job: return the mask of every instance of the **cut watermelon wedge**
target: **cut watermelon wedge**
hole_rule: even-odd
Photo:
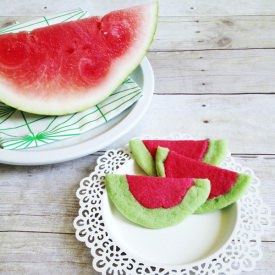
[[[200,162],[176,153],[166,148],[158,147],[156,155],[156,169],[159,176],[164,177],[180,178],[184,177],[199,178],[206,178],[210,180],[211,186],[211,190],[208,199],[195,213],[202,213],[221,209],[237,201],[245,192],[250,182],[250,176],[245,174],[241,174]]]
[[[173,225],[178,223],[191,214],[201,205],[206,201],[210,191],[210,184],[208,180],[195,179],[178,179],[142,176],[118,175],[108,174],[105,179],[106,189],[109,197],[120,212],[123,215],[131,221],[144,227],[149,228],[161,228]]]
[[[155,32],[157,21],[158,7],[157,2],[150,4],[112,12],[102,17],[93,17],[54,25],[34,30],[30,33],[26,32],[0,35],[0,101],[21,110],[36,114],[61,115],[81,111],[97,104],[110,95],[140,63],[151,43]]]
[[[130,141],[130,147],[133,157],[139,166],[144,170],[147,175],[154,176],[156,175],[155,164],[155,157],[158,146],[164,147],[191,158],[198,161],[202,161],[209,164],[218,165],[224,160],[227,154],[227,142],[224,140],[143,140],[135,139]]]

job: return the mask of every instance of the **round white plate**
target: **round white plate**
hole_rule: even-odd
[[[131,76],[143,90],[143,96],[134,106],[125,111],[117,117],[106,124],[79,136],[36,148],[24,150],[18,150],[14,151],[10,150],[0,150],[0,163],[19,165],[36,165],[56,163],[75,159],[95,152],[107,146],[131,130],[146,112],[151,102],[154,90],[154,76],[152,68],[146,56],[141,63],[132,74]]]
[[[220,211],[204,214],[198,214],[189,216],[177,225],[161,229],[155,230],[144,228],[135,224],[124,218],[109,199],[105,191],[102,205],[103,207],[103,219],[111,238],[121,245],[119,246],[133,256],[131,257],[139,258],[140,261],[159,266],[171,266],[191,264],[197,264],[210,256],[214,256],[222,247],[230,241],[233,233],[237,225],[238,217],[238,205],[234,204]],[[115,174],[145,175],[138,167],[133,159],[132,159],[115,172]]]
[[[183,275],[198,274],[238,274],[243,271],[253,270],[256,263],[261,257],[261,238],[264,228],[270,224],[270,210],[262,201],[259,191],[260,182],[251,169],[244,167],[237,163],[230,156],[221,164],[224,168],[242,173],[251,174],[252,180],[247,192],[238,202],[222,210],[207,214],[191,215],[177,225],[161,229],[146,229],[130,222],[119,213],[108,198],[104,184],[105,174],[112,173],[143,174],[132,159],[128,147],[120,149],[107,151],[104,155],[98,158],[94,172],[82,180],[76,194],[79,199],[80,206],[78,215],[73,222],[76,230],[76,238],[90,248],[93,259],[93,269],[104,274],[145,274],[172,275],[179,274]],[[177,134],[167,139],[193,139],[187,135]]]

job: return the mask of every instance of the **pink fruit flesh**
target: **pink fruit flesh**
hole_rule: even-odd
[[[179,178],[202,178],[209,179],[211,184],[211,191],[208,199],[214,198],[229,192],[229,191],[235,183],[237,181],[238,175],[236,172],[231,171],[200,162],[176,153],[172,151],[170,151],[164,163],[166,177]]]
[[[86,92],[87,88],[95,86],[102,82],[109,71],[112,63],[115,59],[123,55],[128,49],[133,41],[137,39],[139,29],[138,29],[140,18],[139,7],[130,9],[117,11],[108,14],[102,18],[95,17],[63,23],[47,27],[34,30],[30,33],[22,32],[15,34],[8,34],[0,35],[0,75],[7,79],[10,79],[12,84],[18,89],[18,93],[28,94],[37,93],[35,96],[50,97],[53,92],[60,89],[63,94],[76,93],[82,94]]]
[[[208,148],[209,142],[208,140],[195,140],[197,141],[189,140],[172,140],[174,141],[168,140],[143,140],[143,142],[146,147],[154,158],[155,158],[156,151],[159,145],[161,147],[167,148],[172,151],[179,153],[196,160],[201,161],[206,153]]]
[[[170,208],[177,205],[181,202],[189,188],[194,185],[194,180],[189,178],[189,179],[151,177],[147,176],[133,176],[127,175],[126,177],[129,185],[129,189],[132,194],[137,201],[143,206],[147,208]]]

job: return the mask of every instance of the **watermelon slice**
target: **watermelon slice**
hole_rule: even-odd
[[[154,176],[156,175],[155,164],[154,160],[158,146],[164,147],[191,158],[200,161],[211,164],[216,165],[220,164],[225,158],[227,154],[227,142],[224,140],[143,140],[135,139],[130,141],[130,147],[133,157],[139,166],[145,171],[147,175]]]
[[[157,21],[158,7],[157,2],[150,4],[112,12],[102,17],[92,17],[75,21],[67,22],[37,29],[29,33],[23,32],[0,35],[0,101],[21,110],[36,114],[61,115],[81,111],[95,105],[103,100],[115,90],[140,63],[151,43],[155,32]]]
[[[161,228],[173,225],[178,223],[191,214],[201,205],[206,201],[210,191],[210,184],[208,180],[196,179],[189,179],[179,178],[175,179],[171,178],[166,178],[142,176],[118,175],[108,174],[105,179],[106,189],[109,197],[120,212],[123,215],[131,221],[144,227],[149,228]]]
[[[179,154],[168,149],[159,147],[156,154],[156,169],[159,176],[163,177],[182,178],[182,177],[205,178],[209,179],[211,184],[211,190],[208,199],[195,213],[202,213],[221,209],[233,203],[241,197],[248,187],[250,180],[250,176],[245,174],[241,174],[197,161]]]

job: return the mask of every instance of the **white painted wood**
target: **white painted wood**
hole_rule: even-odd
[[[88,249],[81,243],[76,240],[73,234],[69,234],[29,233],[22,232],[18,233],[11,232],[7,233],[0,233],[0,243],[1,247],[0,252],[0,274],[29,274],[33,275],[42,274],[88,274],[93,275],[98,274],[92,270],[92,259]]]
[[[215,17],[195,17],[160,17],[156,34],[156,36],[151,48],[153,50],[189,50],[212,49],[235,49],[258,48],[274,48],[275,42],[275,33],[274,29],[275,21],[275,16],[249,16]]]
[[[151,52],[147,55],[154,69],[155,74],[157,78],[156,85],[156,93],[191,94],[213,94],[262,93],[275,93],[274,79],[275,63],[275,50],[245,50],[235,51],[225,50],[223,51],[195,51],[173,52]]]
[[[275,85],[274,81],[275,63],[275,2],[270,0],[247,1],[243,0],[185,0],[160,0],[160,17],[157,33],[148,56],[155,72],[156,80],[156,89],[152,104],[146,115],[132,131],[108,148],[116,148],[125,145],[130,138],[147,134],[161,136],[174,132],[186,132],[197,138],[227,138],[232,151],[239,162],[252,168],[261,180],[261,193],[264,199],[271,207],[273,224],[263,235],[263,257],[254,270],[244,274],[255,275],[275,274],[275,203],[274,199],[275,169],[275,147],[274,143],[275,131]],[[72,222],[78,211],[78,202],[75,193],[81,179],[93,171],[97,158],[102,152],[61,164],[32,167],[11,166],[0,164],[0,274],[96,274],[92,268],[92,260],[89,249],[75,239]],[[81,1],[27,0],[0,0],[0,28],[16,21],[25,21],[36,16],[50,14],[78,7],[87,8],[91,14],[103,14],[111,10],[148,2],[147,0],[106,0],[102,1],[86,0]]]
[[[154,41],[149,49],[152,51],[169,51],[218,49],[234,49],[275,48],[275,31],[274,27],[275,23],[275,16],[245,16],[223,17],[184,17],[159,17],[159,20]],[[24,17],[13,16],[9,17],[0,17],[0,26],[6,26],[16,21],[23,22],[30,19],[30,16]]]
[[[272,95],[154,95],[153,101],[146,115],[132,131],[113,146],[117,146],[126,143],[131,136],[137,136],[146,134],[157,135],[163,135],[175,132],[183,132],[199,138],[224,138],[228,139],[233,152],[249,154],[275,154],[274,138],[275,136],[275,124],[274,115],[275,97]]]
[[[91,267],[91,258],[89,249],[75,239],[72,224],[73,217],[77,215],[78,202],[74,194],[80,180],[93,170],[97,156],[89,156],[62,164],[37,167],[14,167],[0,164],[1,182],[0,186],[1,192],[1,198],[0,211],[1,215],[0,234],[0,272],[6,272],[34,274],[58,274],[62,271],[66,274],[94,274]],[[275,156],[235,156],[236,160],[242,164],[252,168],[262,180],[261,194],[273,209],[272,217],[273,225],[264,235],[263,239],[264,257],[253,272],[267,272],[273,267],[272,259],[274,255],[275,229],[274,225],[275,217],[273,195],[270,191],[274,184],[275,172],[269,169],[275,165]],[[34,193],[39,199],[35,199]],[[260,273],[247,273],[251,274],[262,274]]]
[[[271,0],[256,0],[252,1],[240,0],[212,0],[208,1],[202,0],[159,0],[159,8],[161,16],[213,16],[258,15],[275,15],[275,2]],[[67,2],[52,0],[23,0],[19,1],[13,0],[0,0],[0,16],[3,15],[27,15],[31,14],[36,15],[43,15],[55,12],[81,7],[89,10],[91,14],[104,14],[112,10],[124,8],[131,6],[152,2],[151,0],[103,0],[99,1],[93,0],[84,0],[80,1],[76,0],[66,1]]]
[[[0,213],[0,232],[3,231],[45,232],[57,234],[73,234],[74,230],[72,226],[73,219],[77,216],[79,205],[75,193],[81,179],[87,176],[93,171],[98,155],[89,156],[76,160],[61,164],[36,167],[14,167],[6,165],[0,165],[1,182],[0,183],[1,196]],[[236,161],[254,170],[255,174],[261,179],[263,188],[261,190],[263,197],[274,210],[275,208],[275,202],[273,199],[273,194],[269,191],[273,189],[275,174],[275,170],[270,171],[270,167],[275,166],[275,153],[273,156],[241,155],[235,155]],[[264,240],[275,241],[275,222],[273,226],[265,235]],[[231,144],[231,148],[234,148],[234,140]],[[273,221],[275,221],[275,212],[273,212]],[[129,133],[129,138],[133,137]]]
[[[0,249],[0,272],[6,272],[4,274],[29,274],[33,275],[42,274],[74,274],[85,275],[87,274],[94,275],[98,274],[91,268],[91,257],[89,254],[89,249],[77,241],[73,235],[64,235],[29,233],[0,233],[1,246],[5,248],[5,254]],[[275,247],[273,243],[264,242],[263,247],[265,252],[262,260],[258,262],[255,270],[242,274],[247,275],[259,275],[266,274],[270,275],[274,274],[272,270],[274,264],[272,261],[275,251]]]

